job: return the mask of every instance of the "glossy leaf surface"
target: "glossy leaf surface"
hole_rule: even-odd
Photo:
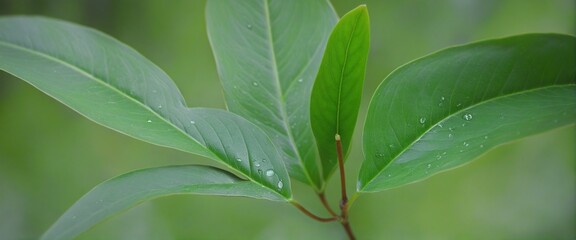
[[[342,142],[344,156],[346,156],[350,145],[359,110],[365,73],[367,57],[369,50],[369,18],[367,8],[363,4],[342,17],[331,33],[317,77],[313,87],[310,106],[311,118],[311,124],[321,158],[324,177],[326,180],[335,169],[337,162],[337,156],[335,148],[335,134],[339,134]]]
[[[104,220],[127,209],[145,201],[160,197],[178,194],[200,194],[230,196],[240,196],[282,201],[284,200],[283,196],[278,195],[270,190],[252,182],[241,179],[225,171],[213,167],[188,165],[144,169],[132,172],[113,178],[98,185],[80,199],[59,218],[43,236],[42,239],[72,239]]]
[[[364,192],[379,191],[417,181],[468,162],[495,146],[530,135],[576,123],[576,39],[571,36],[551,34],[530,34],[507,38],[485,41],[447,49],[407,64],[394,71],[379,87],[371,101],[365,126],[363,140],[365,159],[359,176],[358,189]]]
[[[94,30],[61,21],[35,17],[9,17],[0,19],[0,68],[27,82],[88,118],[100,124],[128,135],[151,143],[205,156],[219,161],[236,170],[245,177],[280,193],[288,199],[291,198],[289,178],[279,154],[265,134],[255,126],[239,116],[220,110],[187,108],[177,87],[163,71],[132,49],[116,40]],[[269,177],[260,173],[271,169],[275,174]],[[284,187],[277,187],[280,181]]]
[[[320,64],[326,40],[338,18],[327,0],[245,0],[241,1],[231,0],[209,0],[207,6],[207,21],[208,33],[215,57],[220,78],[223,84],[228,109],[246,118],[264,130],[280,150],[291,176],[318,189],[323,188],[318,156],[309,122],[309,104],[312,85]]]

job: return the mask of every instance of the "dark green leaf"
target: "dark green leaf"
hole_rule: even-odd
[[[213,167],[189,165],[173,166],[145,169],[132,172],[113,178],[98,185],[80,199],[59,218],[43,236],[42,239],[72,239],[104,220],[127,209],[145,201],[165,196],[180,194],[200,194],[230,196],[241,196],[281,201],[285,201],[284,197],[255,183],[241,179],[225,171]]]
[[[238,116],[221,110],[199,109],[187,108],[179,91],[169,77],[159,68],[129,47],[99,32],[83,27],[60,21],[36,17],[0,17],[0,68],[27,82],[88,118],[100,124],[128,135],[151,143],[205,156],[219,161],[236,170],[243,176],[278,192],[287,198],[291,198],[289,178],[279,154],[267,136],[257,127]],[[276,173],[271,177],[263,176],[260,172],[270,170]],[[278,188],[279,181],[283,184],[284,188]]]
[[[309,122],[309,99],[313,81],[320,63],[326,40],[338,17],[327,0],[209,0],[207,7],[207,22],[209,38],[213,49],[229,110],[243,116],[264,130],[278,147],[286,163],[291,176],[318,189],[324,188],[318,164],[318,156]]]
[[[321,158],[324,178],[328,178],[335,169],[337,162],[337,157],[335,143],[335,135],[339,133],[342,143],[344,156],[346,156],[350,145],[359,110],[365,73],[367,57],[369,49],[369,18],[366,6],[362,5],[343,16],[331,33],[317,77],[313,87],[310,106],[311,118],[311,124]]]
[[[447,49],[410,63],[394,71],[377,90],[370,104],[364,131],[364,147],[365,159],[359,175],[359,190],[366,192],[379,191],[417,181],[468,162],[492,148],[504,143],[552,129],[576,123],[576,39],[571,36],[551,34],[531,34],[481,42]]]

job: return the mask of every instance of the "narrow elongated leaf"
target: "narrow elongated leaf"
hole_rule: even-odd
[[[118,213],[145,201],[160,197],[178,194],[201,194],[231,196],[240,196],[269,199],[283,201],[284,197],[255,183],[240,179],[232,174],[214,167],[189,165],[171,166],[139,170],[113,178],[98,185],[80,199],[59,218],[43,236],[42,239],[72,239],[102,221]]]
[[[321,158],[324,178],[328,178],[334,170],[337,162],[337,157],[335,143],[335,134],[339,134],[341,138],[344,156],[347,155],[356,122],[361,100],[362,90],[369,47],[369,18],[366,6],[362,5],[344,15],[335,27],[330,35],[319,72],[313,87],[311,99],[311,124]]]
[[[9,17],[0,19],[0,68],[20,78],[95,122],[128,135],[151,143],[205,156],[219,161],[236,170],[243,176],[278,192],[287,198],[291,198],[289,179],[279,154],[267,136],[254,125],[236,115],[221,110],[199,109],[187,108],[179,91],[171,80],[161,69],[127,46],[97,31],[61,21],[35,17]],[[260,172],[269,170],[276,172],[272,177],[264,176]],[[282,182],[283,188],[278,187],[278,182]]]
[[[223,84],[228,109],[244,117],[264,130],[278,147],[286,163],[291,176],[318,189],[323,188],[318,156],[309,122],[309,99],[313,81],[320,63],[326,40],[337,19],[336,15],[327,0],[209,0],[207,6],[207,23],[209,36],[217,64],[220,77]]]
[[[359,190],[366,192],[383,190],[420,180],[442,171],[467,163],[493,147],[519,138],[576,123],[576,39],[571,36],[551,34],[531,34],[481,42],[447,49],[410,63],[394,71],[378,88],[370,104],[364,131],[364,147],[365,159],[359,175]]]

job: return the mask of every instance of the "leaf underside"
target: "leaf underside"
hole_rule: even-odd
[[[365,73],[367,58],[369,50],[369,18],[366,6],[362,5],[351,11],[342,17],[331,33],[317,77],[313,87],[310,106],[311,118],[311,124],[321,158],[324,179],[328,179],[336,168],[337,158],[335,143],[335,133],[340,136],[342,144],[344,157],[348,154],[359,110]]]
[[[125,134],[154,144],[169,147],[215,159],[233,169],[242,176],[284,196],[287,200],[291,198],[289,179],[280,156],[266,135],[254,125],[239,116],[221,110],[186,107],[182,95],[169,77],[159,68],[134,50],[112,38],[94,30],[61,21],[39,17],[2,17],[0,21],[0,68],[25,81],[86,117],[100,124]],[[265,176],[262,171],[274,171],[273,176]]]
[[[243,180],[225,171],[213,167],[192,165],[184,165],[180,166],[170,166],[140,170],[124,174],[101,183],[81,198],[60,217],[41,238],[45,240],[54,239],[73,239],[98,223],[116,214],[145,201],[165,196],[180,194],[200,194],[230,196],[241,196],[280,201],[285,201],[284,197],[274,193],[253,182]]]
[[[443,50],[405,65],[394,71],[378,88],[370,104],[364,130],[363,139],[365,159],[359,175],[358,190],[364,192],[380,191],[421,180],[435,174],[467,163],[490,149],[504,143],[552,129],[576,123],[576,39],[571,36],[552,34],[530,34],[475,43]]]
[[[321,60],[327,38],[338,18],[327,0],[245,0],[241,1],[231,0],[209,0],[207,6],[207,24],[209,37],[224,90],[228,109],[246,118],[264,130],[280,150],[291,177],[312,186],[318,190],[323,188],[324,184],[319,166],[319,159],[309,121],[309,105],[311,88]]]

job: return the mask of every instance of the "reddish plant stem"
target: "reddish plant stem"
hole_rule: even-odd
[[[314,214],[306,209],[300,204],[298,202],[292,201],[291,203],[298,209],[306,215],[311,218],[320,222],[328,222],[337,221],[338,219],[337,217],[333,217],[327,218],[320,217]]]
[[[341,141],[341,138],[339,134],[336,134],[335,137],[338,160],[341,184],[341,189],[342,199],[340,205],[341,209],[346,204],[348,200],[346,190],[345,170],[344,169],[344,160]]]
[[[334,211],[333,210],[330,206],[327,201],[324,193],[322,192],[323,193],[318,193],[318,195],[320,199],[321,202],[328,212],[334,217],[338,217],[338,214]]]
[[[342,198],[340,204],[341,215],[339,220],[346,232],[350,240],[354,240],[356,239],[353,233],[350,225],[348,221],[348,199],[346,191],[345,169],[344,168],[344,159],[342,147],[341,138],[339,134],[336,134],[335,137],[339,168],[340,171],[341,189]]]

